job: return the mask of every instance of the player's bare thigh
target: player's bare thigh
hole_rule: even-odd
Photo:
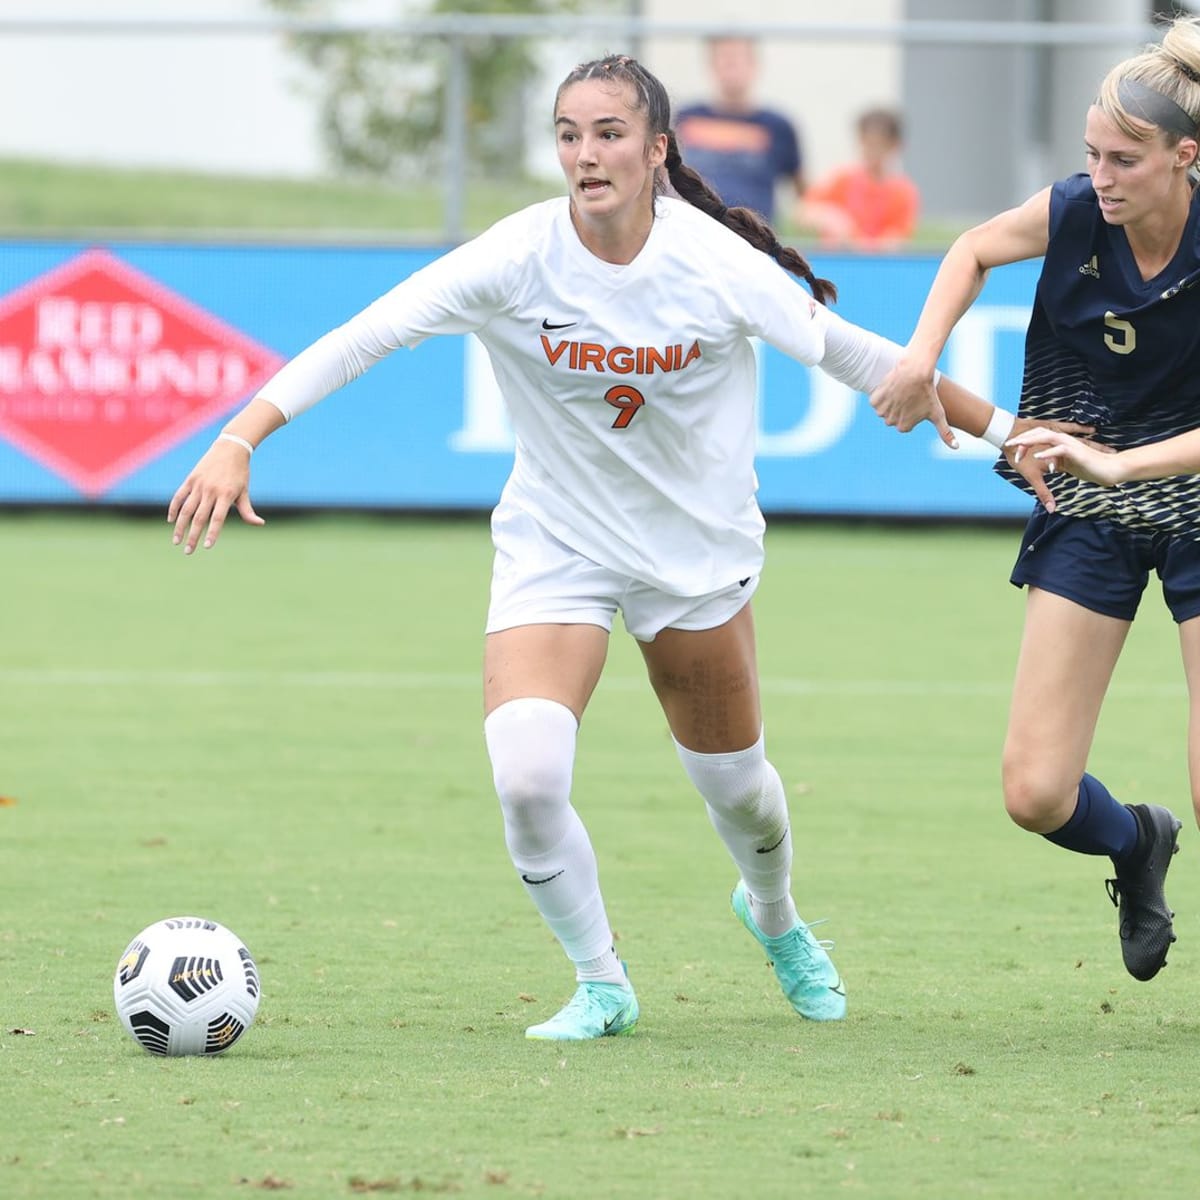
[[[530,624],[494,632],[486,635],[484,661],[484,698],[485,716],[502,704],[514,699],[532,697],[553,700],[569,708],[579,721],[599,679],[606,659],[609,634],[603,627],[589,624]]]
[[[1130,627],[1130,622],[1090,611],[1075,602],[1033,586],[1028,590],[1025,623],[1015,677],[1003,763],[1005,804],[1016,823],[1040,833],[1060,828],[1073,813],[1078,782],[1084,772],[1103,699]]]
[[[650,642],[639,643],[651,682],[676,740],[696,753],[730,753],[754,745],[763,729],[751,604],[747,603],[732,619],[714,628],[700,631],[664,629]]]

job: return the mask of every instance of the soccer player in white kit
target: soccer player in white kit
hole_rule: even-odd
[[[868,392],[898,359],[900,348],[840,319],[820,303],[834,292],[750,210],[730,209],[679,159],[663,85],[633,58],[612,56],[576,67],[559,88],[553,115],[568,195],[523,209],[419,271],[292,360],[231,420],[176,493],[168,513],[186,553],[215,542],[231,506],[249,523],[262,524],[249,499],[249,452],[270,433],[392,351],[435,334],[474,333],[487,349],[516,433],[515,465],[491,520],[495,552],[484,662],[485,734],[511,860],[532,900],[574,965],[578,989],[560,1012],[526,1030],[529,1038],[580,1040],[632,1032],[640,1014],[637,999],[614,947],[591,841],[570,799],[577,729],[602,669],[615,612],[637,639],[685,769],[739,872],[732,910],[765,950],[788,1000],[799,1015],[820,1022],[845,1016],[846,989],[826,950],[798,916],[791,895],[792,840],[784,787],[765,754],[750,600],[763,564],[763,519],[755,497],[755,336]],[[1013,418],[943,379],[938,391],[955,425],[1000,443]],[[786,273],[804,277],[815,300]]]

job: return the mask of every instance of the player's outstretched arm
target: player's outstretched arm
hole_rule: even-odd
[[[184,554],[193,554],[203,532],[205,549],[214,546],[230,509],[235,507],[246,523],[263,525],[249,498],[249,458],[261,441],[282,425],[359,376],[403,343],[396,328],[408,328],[427,293],[414,283],[413,275],[342,325],[318,338],[283,366],[254,398],[230,421],[175,494],[168,509],[168,519],[174,526],[174,544],[184,543]],[[460,248],[439,260],[452,277],[455,264],[461,269]],[[447,318],[444,310],[422,313],[426,326]],[[438,330],[427,327],[422,337]]]
[[[249,493],[250,458],[253,450],[271,433],[285,423],[285,416],[275,405],[256,397],[230,421],[174,494],[168,509],[168,521],[173,524],[173,545],[183,542],[185,555],[193,554],[203,532],[205,548],[211,548],[217,540],[230,509],[235,508],[246,523],[256,525],[266,523],[254,510]]]
[[[825,326],[825,354],[818,362],[823,370],[855,390],[870,393],[886,378],[904,351],[896,344],[846,321],[825,309],[820,309]],[[936,391],[932,374],[930,385],[937,407],[935,423],[944,440],[954,449],[958,444],[950,425],[986,440],[1000,451],[1011,434],[1032,427],[1033,423],[995,406],[944,375],[936,381]],[[1042,502],[1053,508],[1053,499],[1043,477],[1047,472],[1046,465],[1029,454],[1018,462],[1013,451],[1005,450],[1009,460]],[[1072,433],[1091,433],[1090,427],[1069,423],[1054,423],[1056,427]],[[934,420],[934,413],[920,419]]]
[[[978,296],[992,267],[1041,256],[1047,246],[1050,190],[1046,188],[1016,208],[1001,213],[957,238],[942,260],[909,343],[895,366],[869,395],[872,406],[885,423],[907,433],[922,421],[930,421],[948,447],[958,448],[951,426],[954,422],[944,410],[941,390],[935,386],[935,366],[955,325]]]
[[[1025,459],[1032,458],[1046,464],[1048,470],[1063,470],[1080,478],[1106,486],[1114,486],[1121,483],[1200,473],[1200,428],[1159,442],[1116,452],[1079,439],[1059,429],[1039,426],[1015,434],[1006,444],[1006,448]]]

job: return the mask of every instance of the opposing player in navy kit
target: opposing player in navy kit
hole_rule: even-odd
[[[977,294],[990,267],[1045,255],[1027,336],[1020,414],[1040,421],[1067,418],[1093,425],[1095,442],[1121,452],[1114,455],[1044,429],[1014,437],[1009,446],[1074,473],[1055,477],[1052,500],[1036,503],[1011,580],[1028,588],[1026,617],[1003,760],[1003,785],[1007,811],[1018,824],[1078,853],[1111,856],[1115,870],[1107,891],[1119,910],[1119,930],[1125,967],[1136,979],[1150,980],[1163,966],[1175,933],[1163,886],[1181,824],[1167,808],[1153,804],[1122,805],[1085,767],[1104,695],[1152,568],[1179,629],[1191,703],[1189,737],[1193,803],[1200,809],[1200,479],[1182,472],[1197,469],[1196,438],[1173,438],[1200,425],[1200,205],[1193,179],[1200,140],[1200,30],[1194,18],[1180,18],[1167,27],[1162,43],[1112,68],[1086,118],[1087,174],[1066,178],[960,237],[944,259],[902,363],[871,399],[883,417],[906,428],[922,415],[939,415],[929,378],[948,334]]]
[[[249,453],[264,437],[389,353],[439,333],[474,333],[487,349],[517,436],[513,470],[491,520],[495,552],[484,664],[485,732],[511,860],[528,893],[575,967],[577,991],[562,1011],[526,1031],[530,1038],[579,1040],[631,1032],[639,1016],[638,1002],[614,948],[592,845],[570,797],[578,725],[601,672],[615,611],[638,641],[682,763],[740,874],[732,899],[735,914],[765,949],[792,1008],[810,1020],[839,1020],[846,1011],[845,987],[826,950],[797,915],[791,895],[792,838],[783,784],[765,754],[750,603],[763,564],[763,519],[755,497],[755,336],[863,391],[880,382],[901,348],[837,318],[821,303],[833,290],[752,211],[728,208],[679,158],[663,85],[632,58],[615,56],[576,67],[559,89],[553,115],[568,195],[522,210],[427,266],[297,356],[229,423],[174,496],[168,515],[186,552],[215,543],[230,508],[258,524],[249,496]],[[1013,423],[989,404],[943,380],[943,396],[959,428],[1001,440]],[[663,196],[664,174],[680,199]],[[815,299],[786,272],[805,278]]]

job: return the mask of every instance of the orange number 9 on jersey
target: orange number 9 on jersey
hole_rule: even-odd
[[[628,426],[639,409],[645,402],[644,396],[638,389],[626,384],[611,387],[605,394],[604,398],[607,403],[621,410],[613,421],[612,428],[617,429],[622,429]]]

